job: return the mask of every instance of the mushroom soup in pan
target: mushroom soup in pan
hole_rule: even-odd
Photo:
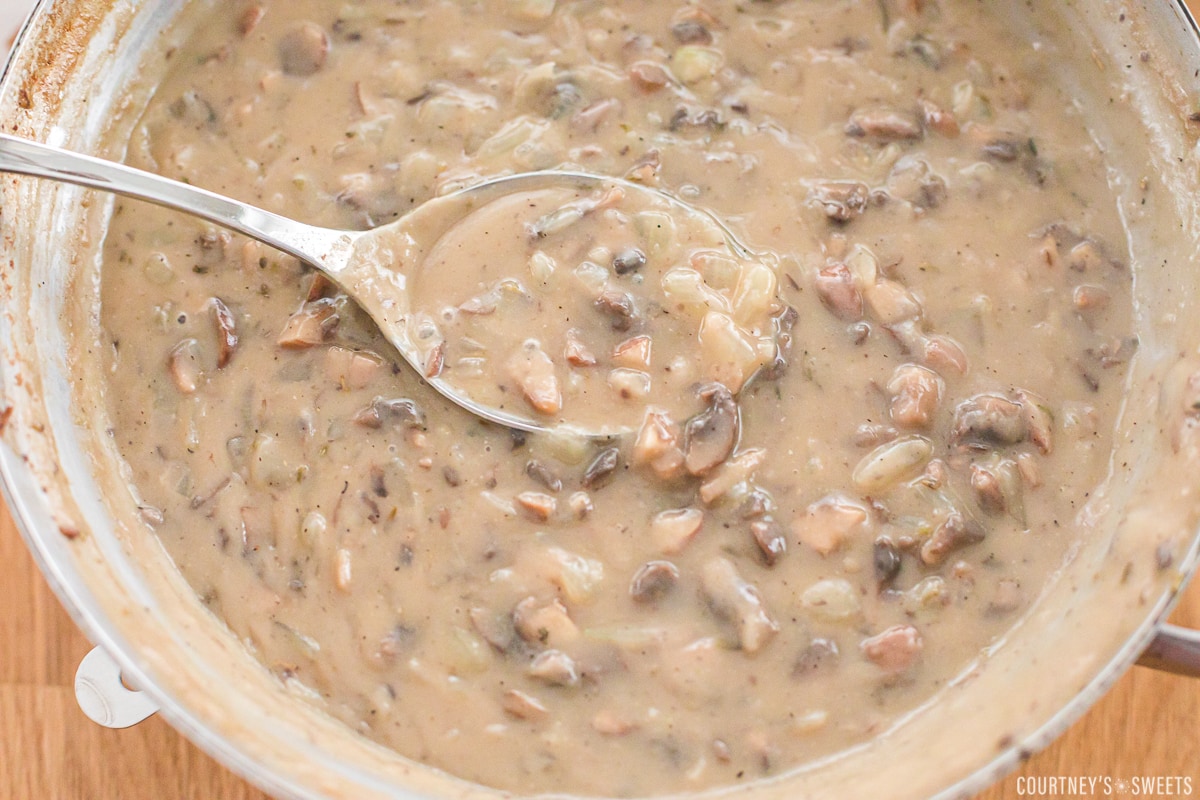
[[[268,248],[171,212],[117,200],[105,250],[101,298],[113,432],[145,517],[201,599],[283,683],[364,734],[410,757],[479,783],[516,791],[636,796],[748,782],[783,773],[881,735],[998,645],[1080,538],[1089,534],[1083,503],[1108,472],[1112,431],[1131,354],[1131,263],[1115,185],[1138,182],[1109,163],[1093,129],[1122,120],[1105,95],[1079,96],[1096,65],[1065,66],[1049,19],[1010,20],[1007,6],[945,0],[812,1],[464,0],[218,3],[172,59],[127,151],[130,163],[333,228],[370,228],[393,220],[427,199],[501,173],[563,168],[627,178],[715,212],[759,257],[740,260],[661,208],[611,208],[599,197],[582,213],[538,205],[534,223],[443,252],[427,269],[435,370],[454,371],[533,413],[549,413],[578,387],[593,416],[633,419],[631,434],[598,441],[566,433],[526,434],[479,421],[428,389],[333,283]],[[559,326],[544,332],[527,321],[560,310]]]

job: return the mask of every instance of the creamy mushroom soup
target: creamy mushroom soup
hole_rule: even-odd
[[[744,260],[667,208],[617,208],[604,197],[537,196],[532,218],[492,228],[396,270],[423,270],[429,369],[470,378],[481,392],[547,417],[575,402],[598,419],[629,420],[627,436],[528,435],[479,421],[428,389],[337,287],[287,256],[183,216],[118,200],[106,245],[101,294],[112,430],[145,517],[201,599],[285,685],[378,742],[468,780],[516,791],[634,796],[738,784],[781,774],[879,735],[987,656],[1088,529],[1078,511],[1107,471],[1113,424],[1131,354],[1130,262],[1110,166],[1090,130],[1109,98],[1072,95],[1098,65],[1065,66],[1050,22],[1012,22],[1008,5],[926,0],[661,2],[574,0],[296,0],[202,4],[195,35],[177,50],[129,145],[129,162],[329,228],[364,229],[391,222],[426,200],[501,173],[557,168],[625,178],[714,212],[757,256]]]

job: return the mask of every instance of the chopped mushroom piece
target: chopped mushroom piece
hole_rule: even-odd
[[[643,251],[635,247],[631,247],[620,251],[614,255],[612,262],[614,272],[618,275],[625,275],[631,273],[636,272],[646,265],[647,261],[647,257]]]
[[[900,554],[895,545],[891,540],[885,537],[881,537],[874,542],[872,556],[874,572],[880,587],[888,587],[898,574],[902,566],[902,560]]]
[[[515,500],[518,507],[532,519],[543,522],[549,520],[556,512],[557,502],[553,496],[539,492],[527,491],[516,495]]]
[[[623,736],[637,729],[638,725],[608,709],[603,709],[594,715],[591,722],[593,729],[602,734],[609,736]]]
[[[653,93],[665,88],[671,81],[671,76],[664,66],[658,63],[650,61],[639,61],[632,64],[628,69],[628,75],[632,84],[639,90],[645,93]]]
[[[618,331],[626,331],[631,328],[638,317],[637,307],[633,297],[629,294],[619,290],[609,289],[602,292],[597,298],[594,304],[597,309],[610,318],[612,329]]]
[[[916,628],[910,625],[896,625],[862,641],[860,647],[864,656],[889,674],[898,674],[907,670],[913,665],[923,649],[923,640]]]
[[[526,642],[546,646],[559,647],[579,639],[580,631],[571,618],[565,606],[556,599],[543,604],[534,597],[527,597],[516,605],[513,612],[512,619],[515,630]]]
[[[584,472],[581,484],[586,489],[596,489],[601,487],[609,481],[620,464],[620,450],[616,447],[609,447],[601,450],[588,465]]]
[[[730,390],[721,384],[710,384],[700,390],[700,396],[709,403],[706,410],[689,419],[684,428],[683,461],[688,472],[693,475],[704,475],[725,460],[734,449],[740,430],[740,420],[738,406]]]
[[[324,66],[328,57],[330,46],[329,38],[323,28],[310,20],[296,25],[284,35],[279,44],[279,56],[283,71],[287,74],[304,77],[315,73]]]
[[[835,640],[822,638],[814,638],[800,653],[793,664],[792,673],[793,677],[804,677],[823,669],[836,664],[839,658],[839,649]]]
[[[168,367],[173,383],[179,391],[185,394],[191,394],[196,392],[203,377],[203,372],[200,366],[200,350],[198,342],[194,339],[189,338],[181,341],[170,351],[168,358]]]
[[[580,678],[579,671],[574,661],[571,657],[559,650],[549,649],[538,654],[531,663],[527,671],[530,676],[552,686],[571,687],[578,685]]]
[[[818,272],[815,284],[818,295],[825,306],[838,318],[848,321],[854,321],[862,318],[864,309],[863,297],[854,276],[844,263],[836,263],[823,268]]]
[[[1045,401],[1041,398],[1024,390],[1018,390],[1015,394],[1015,398],[1020,405],[1027,431],[1027,437],[1038,449],[1044,456],[1049,454],[1053,451],[1052,430],[1053,422],[1051,414]]]
[[[760,594],[756,587],[743,579],[732,562],[724,557],[714,557],[704,564],[701,576],[701,587],[709,606],[717,617],[732,625],[736,632],[738,644],[743,651],[753,654],[764,648],[779,631],[779,626],[766,611]]]
[[[913,364],[903,364],[895,370],[886,388],[890,398],[890,417],[901,428],[920,429],[927,428],[931,425],[944,391],[944,383],[940,377],[930,369]]]
[[[578,491],[571,494],[568,500],[568,504],[577,519],[581,520],[587,517],[594,509],[594,505],[588,492]]]
[[[526,692],[514,689],[510,689],[503,694],[501,703],[504,710],[510,714],[520,719],[532,721],[540,720],[549,716],[549,710],[542,702]]]
[[[553,361],[542,349],[540,343],[532,339],[526,341],[508,362],[509,374],[521,390],[523,397],[532,408],[543,415],[555,415],[562,410],[562,395]]]
[[[994,454],[983,460],[970,465],[970,484],[979,506],[986,514],[995,515],[1007,513],[1024,526],[1026,522],[1023,489],[1023,478],[1017,463],[1011,459]]]
[[[340,321],[334,298],[319,298],[305,303],[288,320],[277,340],[278,345],[286,349],[306,349],[322,344],[332,333]]]
[[[858,109],[851,116],[845,127],[845,132],[852,137],[863,137],[875,139],[882,142],[919,140],[923,134],[921,126],[912,115],[885,108]]]
[[[919,102],[922,120],[925,128],[947,138],[957,138],[960,133],[960,126],[953,112],[945,110],[926,98],[922,98]]]
[[[524,470],[525,474],[553,493],[561,492],[563,486],[562,480],[543,462],[537,459],[532,459],[526,463]]]
[[[870,197],[870,191],[866,184],[855,181],[826,181],[815,185],[809,190],[809,203],[819,208],[831,221],[844,223],[860,216],[867,207]]]
[[[244,36],[250,34],[258,25],[265,16],[266,12],[265,7],[259,4],[255,4],[247,7],[239,19],[239,31]]]
[[[425,414],[415,402],[407,398],[398,398],[386,399],[377,395],[369,405],[356,413],[352,419],[355,424],[374,429],[382,428],[385,422],[392,422],[407,428],[425,428]]]
[[[232,313],[224,301],[217,297],[212,297],[209,301],[209,305],[217,331],[218,340],[217,367],[222,368],[228,364],[238,344],[238,338],[235,319]]]
[[[595,366],[598,362],[594,354],[582,343],[578,330],[570,329],[566,335],[566,343],[564,349],[564,358],[572,367],[586,367]]]
[[[1023,601],[1023,595],[1019,581],[1011,578],[1005,578],[998,581],[992,598],[987,607],[988,613],[996,615],[1008,614],[1020,608]]]
[[[636,466],[652,463],[673,450],[678,451],[677,443],[680,436],[679,427],[672,421],[667,413],[660,410],[651,408],[647,410],[631,451],[631,462]]]
[[[511,648],[516,637],[512,615],[496,613],[488,609],[476,606],[471,608],[469,612],[469,618],[474,629],[481,637],[499,653],[505,653]]]
[[[699,20],[691,19],[687,19],[674,23],[671,27],[671,32],[676,41],[682,44],[694,44],[707,45],[712,43],[713,37],[708,27]]]
[[[749,530],[767,565],[772,566],[786,553],[787,541],[781,526],[774,519],[766,518],[755,520],[749,523]]]
[[[1027,437],[1028,425],[1022,405],[997,395],[984,393],[973,397],[959,404],[954,413],[954,423],[950,436],[951,445],[961,445],[978,449],[1017,443]]]
[[[887,191],[892,197],[906,201],[917,207],[927,209],[936,208],[946,199],[947,191],[945,179],[934,171],[926,160],[912,156],[905,156],[897,161],[887,179]]]
[[[834,552],[855,532],[866,529],[869,513],[866,506],[839,494],[831,494],[809,505],[804,514],[794,521],[793,530],[799,542],[824,556]]]
[[[928,540],[922,545],[920,553],[923,563],[930,565],[940,564],[951,551],[982,541],[985,537],[985,531],[979,524],[958,512],[953,512],[936,527]]]
[[[924,335],[920,342],[920,350],[924,363],[935,371],[960,375],[966,374],[969,365],[966,355],[961,346],[951,337],[939,334]]]
[[[641,603],[651,602],[663,596],[673,589],[679,578],[679,569],[669,561],[655,560],[643,564],[634,575],[632,579],[629,592],[632,599]]]

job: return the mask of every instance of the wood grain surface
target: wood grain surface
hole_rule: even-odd
[[[156,716],[124,732],[108,730],[91,723],[77,708],[72,687],[75,668],[90,648],[37,571],[5,508],[0,504],[0,800],[141,800],[180,799],[261,800],[267,796],[213,761]],[[1123,677],[1112,691],[1050,748],[1034,756],[1015,773],[978,796],[977,800],[1013,800],[1020,797],[1057,795],[1030,792],[1029,777],[1102,776],[1118,781],[1140,776],[1189,777],[1194,797],[1200,797],[1200,682],[1136,667]],[[1191,587],[1173,618],[1179,624],[1200,628],[1200,582]],[[1094,797],[1107,796],[1102,788]]]

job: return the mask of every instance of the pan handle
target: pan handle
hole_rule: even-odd
[[[119,665],[101,647],[95,647],[83,658],[76,672],[74,688],[77,702],[83,713],[94,722],[108,728],[127,728],[139,723],[156,712],[159,708],[145,693],[128,688],[123,682]]]
[[[1138,665],[1191,677],[1200,677],[1200,631],[1169,624],[1163,624],[1159,628],[1154,639],[1138,661]]]

